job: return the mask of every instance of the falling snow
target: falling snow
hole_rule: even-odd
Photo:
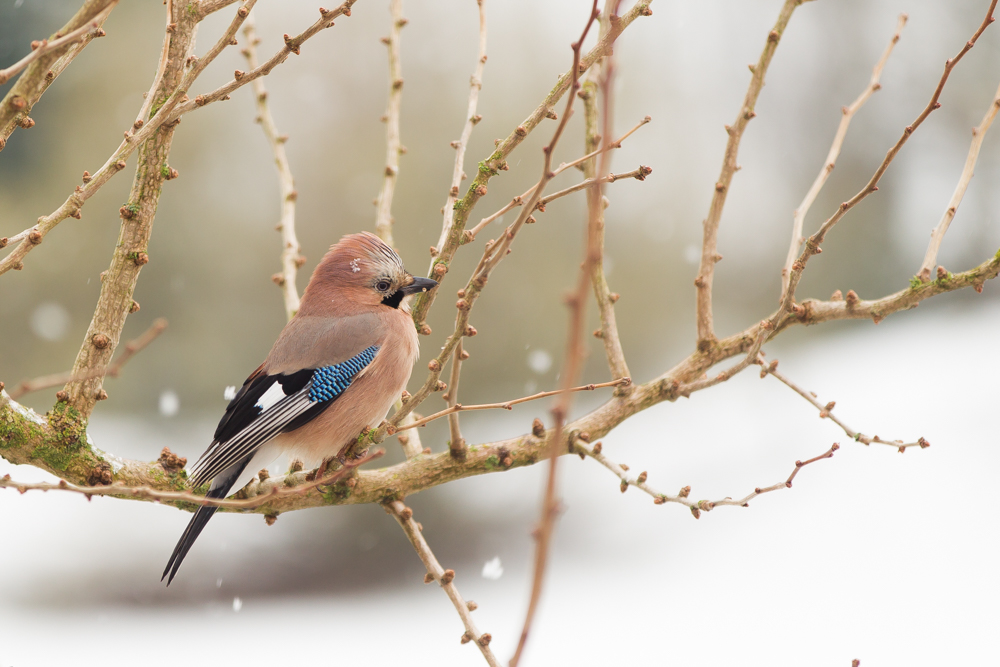
[[[172,390],[168,389],[163,391],[159,397],[159,410],[160,414],[166,417],[173,417],[178,413],[180,405],[179,396]]]
[[[539,374],[545,374],[552,366],[553,360],[551,354],[544,350],[536,349],[529,353],[527,361],[530,368],[535,372]]]
[[[504,571],[499,557],[498,555],[484,564],[482,571],[482,577],[491,580],[497,580],[501,578]]]

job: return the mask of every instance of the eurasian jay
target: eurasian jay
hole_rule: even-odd
[[[418,337],[404,298],[437,286],[432,279],[414,277],[406,271],[398,254],[376,236],[365,232],[347,236],[331,247],[313,273],[303,295],[299,311],[284,328],[264,362],[248,378],[228,406],[214,434],[214,440],[191,469],[190,481],[193,488],[212,480],[206,497],[225,498],[232,488],[240,489],[258,471],[285,453],[312,467],[337,456],[365,429],[378,426],[404,390],[418,355]],[[163,575],[169,585],[195,540],[218,508],[203,506],[196,511],[169,559]]]

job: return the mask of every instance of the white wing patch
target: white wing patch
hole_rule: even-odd
[[[279,382],[275,382],[268,389],[259,399],[255,406],[262,409],[262,412],[266,412],[270,408],[277,402],[286,397],[284,390]]]

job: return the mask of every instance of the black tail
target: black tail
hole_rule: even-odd
[[[161,579],[167,578],[167,585],[169,586],[188,552],[206,525],[218,508],[210,506],[202,506],[195,513],[178,542],[166,566]],[[205,497],[212,498],[225,498],[249,462],[249,457],[228,468],[214,479]]]

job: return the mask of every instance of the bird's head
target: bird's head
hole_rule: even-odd
[[[366,231],[344,237],[329,250],[315,270],[305,291],[300,312],[306,314],[314,308],[345,307],[373,308],[380,306],[400,308],[406,296],[427,291],[437,286],[437,282],[427,278],[413,277],[404,267],[401,259],[395,251],[376,236]]]

